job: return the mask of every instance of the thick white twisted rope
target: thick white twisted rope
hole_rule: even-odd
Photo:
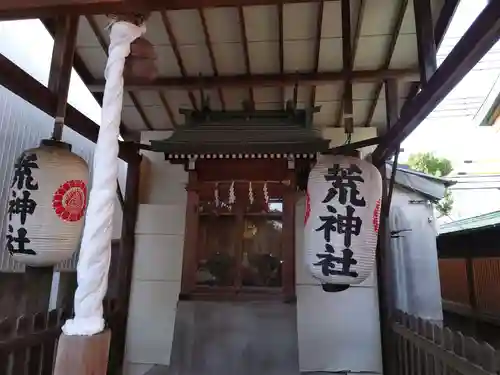
[[[102,302],[108,287],[108,277],[111,255],[112,225],[118,170],[118,154],[119,148],[118,141],[123,99],[123,75],[125,60],[130,53],[130,44],[145,32],[145,27],[132,24],[127,22],[120,21],[111,25],[109,55],[105,72],[106,82],[103,101],[100,130],[94,154],[94,165],[93,178],[82,241],[77,268],[77,278],[78,284],[74,301],[75,317],[66,322],[62,329],[65,335],[93,335],[103,331],[104,327],[103,309]]]

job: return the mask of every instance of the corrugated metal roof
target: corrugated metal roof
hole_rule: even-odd
[[[439,233],[443,234],[466,231],[492,227],[495,226],[500,225],[500,211],[495,211],[489,213],[469,218],[459,220],[444,224],[440,226]]]

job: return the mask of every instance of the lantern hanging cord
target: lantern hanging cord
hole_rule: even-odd
[[[112,224],[116,194],[118,172],[119,130],[123,101],[123,88],[124,84],[123,75],[125,61],[130,52],[130,44],[145,32],[145,27],[122,21],[112,22],[110,33],[109,55],[105,71],[106,82],[102,108],[100,130],[94,154],[94,169],[92,187],[90,194],[81,246],[77,268],[77,277],[78,285],[74,299],[74,305],[75,317],[66,322],[62,329],[65,335],[93,335],[103,331],[104,327],[103,307],[102,303],[108,287],[108,277],[111,255]]]
[[[346,139],[344,143],[344,145],[346,145],[351,144],[352,138],[352,133],[348,132],[350,133],[346,133]]]

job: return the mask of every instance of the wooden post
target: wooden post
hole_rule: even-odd
[[[137,221],[139,205],[140,175],[141,157],[133,147],[129,150],[129,157],[124,200],[123,219],[121,235],[121,243],[118,262],[118,293],[119,313],[117,322],[113,326],[113,344],[111,353],[113,365],[118,367],[116,374],[120,373],[123,366],[126,338],[126,332],[130,294],[132,279],[132,272],[135,248],[135,229]]]
[[[387,375],[397,375],[394,366],[395,365],[393,351],[394,347],[393,345],[391,325],[391,312],[392,300],[389,287],[391,285],[390,274],[390,261],[388,253],[390,248],[389,210],[388,203],[388,182],[386,176],[386,170],[385,165],[380,168],[383,182],[382,201],[378,241],[376,254],[377,276],[377,284],[378,290],[381,337],[383,373]]]
[[[54,375],[105,375],[107,372],[109,347],[110,349],[111,333],[110,329],[93,336],[67,336],[62,334],[58,342],[58,347],[54,371]]]
[[[352,69],[352,63],[353,59],[352,54],[351,20],[350,0],[341,0],[342,29],[343,63],[344,72],[350,72]],[[352,81],[350,78],[345,81],[345,87],[343,104],[343,123],[345,132],[350,134],[354,132],[353,111],[353,104]]]
[[[55,26],[54,45],[49,76],[48,89],[57,95],[57,99],[55,116],[55,123],[53,133],[53,139],[57,140],[61,139],[64,125],[69,88],[74,56],[75,52],[79,18],[76,16],[65,16],[58,18]]]
[[[465,259],[466,263],[466,275],[468,292],[469,302],[471,307],[472,313],[472,328],[474,336],[477,336],[478,316],[477,299],[475,285],[475,279],[473,265],[473,261],[472,254],[468,254]]]
[[[25,272],[23,276],[23,308],[25,314],[34,314],[40,312],[44,313],[48,312],[50,299],[53,275],[53,267],[32,267],[26,266]]]
[[[419,0],[414,2],[415,23],[417,38],[417,44],[419,64],[421,84],[424,88],[437,69],[436,54],[436,47],[434,35],[434,28],[433,24],[430,0]]]
[[[181,292],[180,299],[186,298],[191,293],[195,287],[196,282],[195,278],[197,265],[196,258],[196,248],[198,235],[199,219],[198,211],[199,197],[198,192],[194,189],[198,181],[198,173],[194,170],[190,170],[187,191],[186,219],[185,228],[185,237],[183,255],[182,277],[181,286]]]
[[[296,301],[295,284],[295,217],[296,191],[295,162],[292,168],[289,169],[287,175],[287,179],[290,180],[290,185],[286,187],[283,204],[283,239],[284,255],[283,282],[285,298],[285,302],[292,302]]]

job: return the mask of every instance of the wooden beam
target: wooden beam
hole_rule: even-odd
[[[399,108],[398,87],[398,83],[395,79],[385,81],[385,86],[386,108],[386,112],[387,130],[389,130],[396,122],[399,116]]]
[[[317,0],[214,0],[170,0],[167,2],[164,0],[2,0],[0,3],[0,20],[9,20],[52,17],[60,15],[69,15],[110,14],[139,13],[157,10],[172,10],[220,7],[252,6],[257,5],[275,5],[281,3],[298,3],[310,1],[313,2]]]
[[[313,71],[317,74],[319,67],[319,63],[321,43],[322,26],[323,22],[324,5],[324,1],[319,1],[318,7],[316,25],[315,51],[314,52],[314,64]],[[316,86],[311,86],[311,92],[309,104],[309,108],[314,108],[315,104],[316,96]]]
[[[434,35],[434,30],[432,17],[431,4],[430,0],[419,0],[413,2],[414,6],[415,22],[417,42],[420,76],[420,82],[421,86],[425,86],[431,77],[437,69],[436,52],[436,45]]]
[[[390,42],[389,47],[386,53],[386,58],[384,63],[382,67],[384,69],[388,69],[395,49],[404,18],[407,8],[408,4],[408,0],[402,0],[400,5],[396,19],[392,29],[392,37]],[[369,127],[372,121],[375,111],[379,97],[383,87],[383,82],[380,82],[376,88],[375,95],[369,110],[367,118],[365,122],[365,127]]]
[[[249,53],[248,46],[248,42],[246,30],[244,11],[242,6],[238,6],[238,14],[240,30],[241,42],[243,50],[246,74],[251,76],[251,69]],[[249,98],[253,108],[255,104],[254,98],[254,94],[252,88],[253,87],[249,87]]]
[[[351,24],[351,19],[350,0],[342,0],[341,3],[342,29],[342,39],[343,61],[343,67],[344,71],[351,71],[351,64],[353,60],[352,49]],[[353,106],[352,80],[346,80],[343,98],[342,108],[343,114],[343,123],[345,132],[349,134],[353,133],[354,129]]]
[[[79,18],[76,16],[64,16],[58,18],[55,25],[55,33],[54,44],[49,75],[48,87],[50,91],[56,95],[57,101],[55,115],[55,120],[52,138],[56,140],[61,140],[63,131],[70,81],[73,65],[74,54],[75,52]]]
[[[150,90],[169,89],[194,90],[202,88],[207,89],[276,86],[282,87],[285,86],[293,86],[297,83],[303,86],[312,86],[330,82],[342,82],[350,79],[352,82],[382,82],[387,79],[397,79],[403,81],[413,81],[418,80],[418,69],[381,69],[379,70],[363,70],[350,72],[340,71],[309,73],[262,74],[247,75],[247,74],[233,76],[189,77],[169,77],[159,78],[150,83],[139,82],[135,83],[131,82],[125,83],[125,90]],[[104,89],[105,80],[98,79],[86,86],[93,92],[102,92]]]
[[[279,40],[279,58],[280,74],[284,74],[284,40],[283,17],[283,3],[279,3],[277,8],[278,10],[278,34]],[[285,100],[286,102],[285,93],[285,88],[283,85],[281,88],[281,96],[282,108],[285,108]]]
[[[460,0],[446,0],[440,12],[437,22],[436,22],[434,35],[435,39],[436,49],[438,49],[444,39],[444,37],[455,12],[459,4]],[[406,106],[411,100],[417,94],[420,87],[420,82],[414,82],[410,87],[406,100],[401,111],[405,110]]]
[[[185,68],[174,32],[168,16],[165,11],[160,11],[161,18],[168,36],[169,40],[177,62],[182,77],[187,77],[187,72]],[[193,109],[197,108],[196,100],[193,93],[189,90],[188,95],[192,105]]]
[[[398,89],[398,85],[397,81],[393,80],[389,80],[385,82],[386,114],[387,128],[387,132],[396,123],[399,116],[399,106]],[[386,205],[390,210],[394,188],[399,156],[399,150],[397,150],[394,159],[392,166],[391,176],[387,188],[387,200]]]
[[[205,39],[205,43],[209,53],[209,56],[214,77],[215,76],[219,76],[219,72],[217,67],[216,60],[212,45],[211,38],[206,19],[203,9],[198,9],[198,11],[201,21],[204,35]],[[221,110],[225,110],[226,106],[224,96],[221,88],[217,88],[221,106]]]
[[[362,24],[366,7],[366,0],[360,0],[355,32],[353,37],[352,46],[352,58],[349,65],[349,69],[351,72],[353,68],[358,47]],[[342,94],[342,102],[338,109],[336,118],[335,127],[342,127],[342,120],[343,108],[342,104],[346,100],[346,96],[345,85],[344,86],[344,90]]]
[[[384,140],[373,153],[373,159],[379,164],[386,160],[398,149],[400,144],[432,111],[479,61],[492,47],[498,40],[500,36],[500,3],[496,1],[488,4],[460,40],[423,89],[414,97],[402,113],[398,121],[384,137]]]
[[[167,100],[165,94],[160,89],[158,92],[160,100],[161,101],[164,108],[174,129],[178,127],[178,124],[175,118],[174,113],[170,105]]]
[[[441,10],[435,25],[434,32],[435,42],[436,46],[436,50],[439,48],[442,42],[457,8],[461,0],[446,0]]]
[[[57,96],[27,73],[0,53],[0,84],[10,91],[28,102],[50,116],[54,117],[57,105]],[[99,126],[71,105],[67,105],[65,125],[72,129],[84,137],[95,143],[97,140],[99,130]],[[123,149],[123,143],[120,141],[120,150],[119,157],[127,162],[128,156]]]

